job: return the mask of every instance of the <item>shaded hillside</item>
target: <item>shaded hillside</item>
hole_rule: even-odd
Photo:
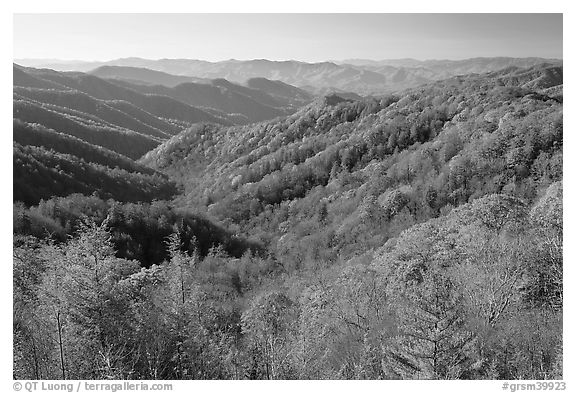
[[[306,91],[285,83],[278,80],[271,80],[264,78],[251,78],[245,83],[248,87],[262,91],[272,97],[285,106],[299,107],[313,100],[314,96]]]
[[[224,80],[214,80],[207,83],[182,83],[174,87],[134,85],[123,83],[123,85],[144,94],[152,94],[166,96],[186,104],[197,107],[214,109],[228,116],[233,115],[241,115],[245,120],[240,123],[245,124],[274,118],[286,114],[290,107],[283,108],[281,103],[263,92],[230,83]]]
[[[13,65],[13,86],[26,87],[32,88],[47,89],[65,89],[65,86],[49,81],[37,78],[25,72],[25,69],[19,66]]]
[[[115,127],[94,117],[67,108],[44,104],[28,100],[17,95],[13,99],[13,114],[15,119],[31,123],[36,123],[63,133],[77,137],[89,143],[109,149],[134,159],[138,158],[160,143],[161,139],[142,134],[123,128]]]
[[[80,157],[87,162],[103,165],[111,169],[118,168],[131,172],[137,172],[150,175],[154,173],[154,170],[139,164],[132,160],[111,150],[94,145],[76,137],[67,134],[59,133],[51,129],[46,128],[38,124],[30,124],[15,119],[13,123],[13,141],[23,146],[32,146],[41,147],[62,154],[74,155]]]
[[[99,122],[120,129],[132,130],[141,134],[161,139],[165,139],[181,130],[170,123],[164,122],[157,124],[160,128],[154,127],[140,120],[132,114],[127,114],[111,105],[107,101],[95,99],[84,93],[74,90],[67,90],[63,91],[14,87],[12,92],[20,98],[37,103],[43,106],[65,114],[73,114],[74,117],[89,117],[93,124]]]
[[[230,255],[238,257],[248,250],[257,253],[261,250],[259,245],[235,235],[218,225],[201,216],[190,214],[187,210],[176,209],[164,201],[155,201],[151,203],[122,203],[112,200],[106,200],[106,195],[94,196],[75,194],[65,197],[51,197],[30,208],[26,208],[19,204],[14,204],[14,233],[21,235],[31,235],[41,239],[51,235],[53,240],[64,242],[82,228],[86,220],[93,220],[100,225],[106,218],[111,229],[112,241],[116,248],[118,257],[137,260],[144,267],[162,263],[170,255],[166,238],[178,231],[183,243],[182,247],[186,250],[198,247],[197,251],[200,257],[207,256],[212,248],[219,248]]]
[[[169,87],[174,87],[183,83],[197,83],[210,82],[199,78],[168,74],[164,72],[156,71],[144,68],[132,67],[108,66],[103,66],[89,72],[90,74],[106,79],[114,79],[123,80],[134,84],[155,85],[159,85]]]
[[[13,197],[15,201],[21,201],[28,205],[36,204],[42,199],[47,199],[53,196],[64,196],[74,193],[81,193],[89,195],[95,192],[104,198],[112,198],[116,200],[132,202],[141,201],[151,201],[155,199],[168,199],[175,195],[177,191],[176,186],[163,175],[158,173],[146,174],[118,168],[113,168],[84,160],[75,155],[66,154],[31,145],[23,146],[14,141],[13,150]]]

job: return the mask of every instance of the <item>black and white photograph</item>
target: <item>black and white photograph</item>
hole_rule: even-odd
[[[497,380],[494,391],[567,390],[564,361],[563,222],[563,13],[329,13],[317,13],[13,13],[12,102],[12,271],[12,339],[11,358],[13,390],[107,390],[95,381],[123,381],[126,392],[141,381],[222,380]],[[54,381],[47,385],[28,385],[24,381]],[[172,390],[160,383],[148,389]]]

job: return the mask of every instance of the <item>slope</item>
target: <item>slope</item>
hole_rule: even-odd
[[[503,193],[531,201],[548,185],[562,178],[562,104],[524,78],[520,81],[514,68],[502,73],[455,77],[387,98],[356,101],[330,98],[319,100],[286,118],[243,127],[194,127],[173,138],[144,156],[141,162],[167,172],[186,186],[185,195],[178,200],[184,206],[203,206],[213,216],[245,231],[287,255],[286,260],[313,258],[314,250],[324,249],[328,259],[339,258],[380,245],[415,223],[442,215],[454,207],[488,194]],[[561,76],[561,69],[550,67],[533,67],[528,74],[533,82],[550,73]]]
[[[156,173],[150,175],[118,168],[113,169],[99,164],[88,162],[74,155],[60,153],[31,145],[23,146],[14,141],[13,160],[13,174],[14,200],[23,202],[28,205],[37,204],[40,200],[49,198],[53,196],[63,196],[75,193],[91,194],[95,192],[103,198],[112,198],[119,201],[135,202],[140,201],[151,201],[155,199],[170,199],[177,191],[176,186],[163,175]]]
[[[271,97],[257,90],[250,89],[221,80],[215,80],[208,83],[185,83],[179,84],[174,87],[169,87],[158,85],[153,86],[135,85],[128,85],[125,81],[122,85],[144,94],[152,94],[165,96],[186,104],[197,107],[214,109],[227,115],[241,115],[245,120],[240,124],[246,124],[271,119],[286,114],[288,108],[282,108],[281,104]]]
[[[18,68],[36,79],[41,79],[45,81],[63,86],[60,90],[76,90],[84,93],[93,98],[106,101],[111,100],[119,100],[128,102],[155,116],[174,122],[185,122],[187,125],[192,123],[205,121],[223,124],[229,124],[225,120],[219,119],[201,110],[182,103],[165,96],[147,95],[141,94],[137,92],[111,83],[105,80],[92,75],[80,73],[62,73],[51,70],[24,68],[15,65],[14,68]]]
[[[180,84],[189,82],[196,83],[209,82],[200,78],[191,77],[169,74],[164,72],[152,70],[145,68],[121,66],[102,66],[90,71],[89,74],[106,79],[117,79],[136,84],[153,85],[160,85],[168,87],[174,87]]]

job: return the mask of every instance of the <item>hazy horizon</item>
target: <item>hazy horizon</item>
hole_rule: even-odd
[[[75,59],[53,58],[14,58],[14,63],[20,60],[50,62],[75,63],[103,63],[127,59],[137,59],[154,61],[165,60],[183,60],[202,61],[212,63],[235,61],[252,61],[263,60],[277,62],[286,62],[291,61],[305,63],[321,63],[325,62],[342,63],[348,61],[366,61],[373,62],[394,61],[411,60],[423,62],[430,61],[457,61],[478,58],[496,58],[500,57],[505,58],[539,58],[553,60],[563,60],[563,57],[551,57],[529,56],[516,57],[508,56],[479,56],[460,58],[416,58],[412,57],[398,58],[356,58],[334,59],[329,59],[317,61],[308,61],[290,58],[274,60],[265,58],[247,58],[241,59],[233,58],[213,61],[199,58],[146,58],[135,56],[126,56],[128,57],[113,58],[102,60],[89,60]]]
[[[551,59],[562,59],[562,14],[14,14],[14,59],[95,62],[104,62],[121,58],[166,59],[197,59],[211,62],[264,59],[276,61],[292,60],[311,63],[357,59],[377,61],[402,59],[429,60],[458,60],[480,57],[537,57]]]

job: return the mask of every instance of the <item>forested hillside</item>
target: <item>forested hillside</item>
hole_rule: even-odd
[[[308,94],[286,85],[282,91],[289,91],[289,98],[276,99],[261,90],[235,85],[223,80],[199,84],[189,83],[199,78],[186,78],[137,68],[123,69],[114,68],[114,73],[167,83],[174,82],[174,87],[136,85],[113,79],[113,83],[89,74],[56,72],[52,70],[27,68],[14,65],[13,109],[14,123],[14,199],[30,205],[52,196],[63,196],[75,193],[91,194],[96,191],[101,197],[130,202],[171,199],[178,190],[166,176],[143,167],[134,161],[174,135],[195,123],[208,123],[226,125],[237,123],[243,124],[276,117],[291,112],[304,103]],[[104,76],[111,76],[111,70],[103,70]]]
[[[561,76],[563,69],[551,66],[534,68],[529,71],[513,69],[481,76],[458,77],[409,91],[402,95],[362,101],[349,101],[333,96],[319,100],[287,118],[247,127],[196,126],[183,132],[144,156],[140,162],[170,174],[188,187],[179,202],[190,207],[206,206],[207,212],[274,245],[279,238],[292,239],[288,248],[307,250],[313,245],[326,248],[336,255],[346,250],[346,255],[356,253],[360,242],[366,242],[365,247],[374,247],[415,223],[442,215],[454,207],[488,194],[504,193],[532,202],[549,184],[562,179],[562,103],[561,85],[555,84],[561,90],[549,96],[544,91],[551,86],[537,82],[552,74]],[[322,231],[317,231],[318,221],[312,217],[322,217]],[[322,244],[318,242],[317,236],[329,236]]]
[[[28,205],[37,204],[42,199],[47,199],[53,196],[65,196],[74,193],[89,195],[96,193],[105,198],[113,198],[119,201],[151,201],[155,199],[171,199],[178,191],[176,184],[165,175],[139,164],[127,157],[100,146],[94,145],[68,134],[60,133],[37,124],[30,124],[15,119],[13,129],[13,201],[20,201]]]
[[[177,133],[193,123],[206,121],[228,125],[232,123],[208,113],[165,96],[141,94],[137,92],[111,83],[91,75],[79,73],[61,73],[50,70],[31,69],[14,65],[14,117],[23,121],[38,123],[63,133],[73,133],[83,139],[91,137],[90,143],[101,145],[107,144],[117,150],[121,150],[124,145],[114,140],[129,137],[133,146],[134,152],[118,151],[122,154],[130,153],[137,158],[150,149],[150,145],[156,146],[163,140]]]
[[[290,115],[244,126],[211,121],[188,125],[169,139],[138,133],[157,142],[137,162],[104,146],[96,148],[73,126],[64,131],[15,119],[15,183],[28,198],[14,204],[14,375],[20,379],[562,379],[562,246],[563,68],[553,63],[526,68],[510,67],[493,72],[452,77],[391,95],[351,100],[338,95],[320,97]],[[247,86],[285,102],[299,96],[288,86],[265,80],[251,80]],[[64,77],[39,78],[32,73],[20,76],[30,92],[17,97],[41,96]],[[67,179],[97,179],[98,185],[75,182],[64,187],[86,195],[57,194],[45,183],[60,184]],[[42,201],[33,200],[34,191],[17,182],[16,174],[36,186]],[[107,123],[112,124],[112,112],[100,110]],[[159,120],[181,128],[185,121]],[[79,89],[95,100],[111,100]],[[89,187],[102,190],[90,196]]]

